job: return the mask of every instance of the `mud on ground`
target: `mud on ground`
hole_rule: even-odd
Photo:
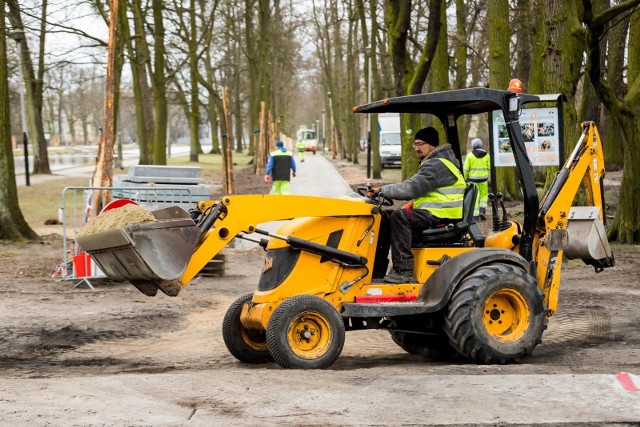
[[[236,372],[251,374],[253,367],[240,365],[227,351],[221,337],[222,318],[229,305],[240,296],[256,289],[264,253],[260,248],[244,252],[227,247],[226,274],[222,277],[199,277],[175,299],[161,295],[154,298],[146,297],[131,285],[106,281],[94,281],[95,291],[82,285],[74,289],[75,282],[61,282],[50,276],[62,258],[61,236],[53,234],[36,243],[0,243],[0,349],[0,370],[5,378],[56,378],[64,385],[64,378],[99,375],[106,376],[128,373],[192,372],[207,371],[214,378]],[[433,362],[406,353],[394,344],[387,333],[382,331],[348,332],[343,353],[332,369],[335,373],[356,370],[366,377],[383,377],[389,373],[418,368],[423,372],[446,375],[585,373],[640,372],[640,249],[636,246],[614,246],[617,265],[599,274],[580,262],[572,261],[564,266],[558,314],[551,319],[541,345],[521,363],[507,366],[475,366],[456,361],[451,363]],[[261,176],[247,174],[235,179],[239,192],[269,191]],[[305,379],[321,387],[324,381],[329,390],[340,375],[307,372]],[[259,369],[265,372],[279,369],[274,363]],[[360,374],[347,381],[363,381]],[[393,423],[394,415],[390,413],[386,423]]]

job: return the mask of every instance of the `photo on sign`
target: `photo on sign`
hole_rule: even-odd
[[[538,137],[551,137],[555,135],[555,127],[553,123],[542,122],[538,124],[538,129],[537,131]]]
[[[533,142],[535,138],[535,124],[530,122],[526,123],[521,123],[521,128],[524,139],[524,142]]]
[[[511,153],[511,145],[509,141],[509,138],[500,138],[499,141],[499,153]]]
[[[501,124],[499,125],[498,126],[498,138],[508,138],[508,133],[507,128],[505,124]]]
[[[540,144],[540,151],[546,152],[551,151],[552,151],[552,141],[548,139],[544,139]]]

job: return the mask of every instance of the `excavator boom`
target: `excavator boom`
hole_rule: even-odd
[[[604,156],[599,134],[594,122],[584,122],[582,126],[582,133],[573,151],[563,167],[557,174],[552,184],[542,200],[538,221],[538,227],[540,235],[537,256],[537,272],[550,314],[557,309],[560,280],[560,268],[563,255],[569,259],[581,259],[586,263],[594,266],[597,272],[614,265],[614,258],[608,242],[603,223],[606,218],[604,211],[603,180],[605,175]],[[572,206],[581,186],[584,191],[586,206]]]
[[[378,212],[379,208],[360,199],[347,197],[339,199],[309,196],[275,195],[241,195],[225,197],[217,201],[200,202],[198,206],[202,213],[197,223],[185,212],[175,207],[152,212],[158,221],[141,224],[132,224],[120,229],[111,230],[78,238],[78,242],[83,249],[88,252],[109,278],[121,281],[129,281],[144,293],[150,296],[156,295],[158,289],[171,296],[177,295],[202,269],[205,265],[240,233],[253,233],[260,223],[304,217],[337,217],[370,216]]]

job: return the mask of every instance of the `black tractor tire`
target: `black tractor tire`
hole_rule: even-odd
[[[462,280],[454,291],[447,308],[444,330],[454,348],[473,362],[483,364],[503,364],[515,362],[532,353],[533,349],[541,342],[541,336],[547,325],[547,310],[542,293],[533,277],[521,268],[506,263],[495,263],[480,267]]]
[[[319,297],[311,295],[298,295],[287,299],[276,308],[269,321],[267,329],[267,346],[274,360],[282,367],[288,369],[325,369],[331,366],[340,355],[345,341],[345,330],[344,323],[337,311],[330,303]]]
[[[457,354],[456,350],[452,347],[446,335],[432,335],[394,330],[389,330],[392,340],[401,348],[410,354],[417,355],[428,358],[432,360],[441,361],[450,360]]]
[[[240,321],[240,317],[244,304],[251,301],[253,293],[249,293],[244,295],[236,300],[229,308],[225,314],[222,326],[223,339],[226,346],[229,351],[235,358],[244,363],[253,364],[267,363],[274,361],[268,350],[266,339],[266,332],[261,330],[254,330],[246,329]]]

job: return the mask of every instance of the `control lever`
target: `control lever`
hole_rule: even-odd
[[[510,226],[509,220],[505,205],[504,204],[503,195],[500,191],[496,195],[497,200],[500,204],[502,211],[502,218],[499,223],[499,231],[503,231],[509,228]]]
[[[495,232],[499,231],[499,220],[497,204],[495,196],[493,193],[488,193],[488,197],[490,201],[492,209],[492,223],[493,231]]]

